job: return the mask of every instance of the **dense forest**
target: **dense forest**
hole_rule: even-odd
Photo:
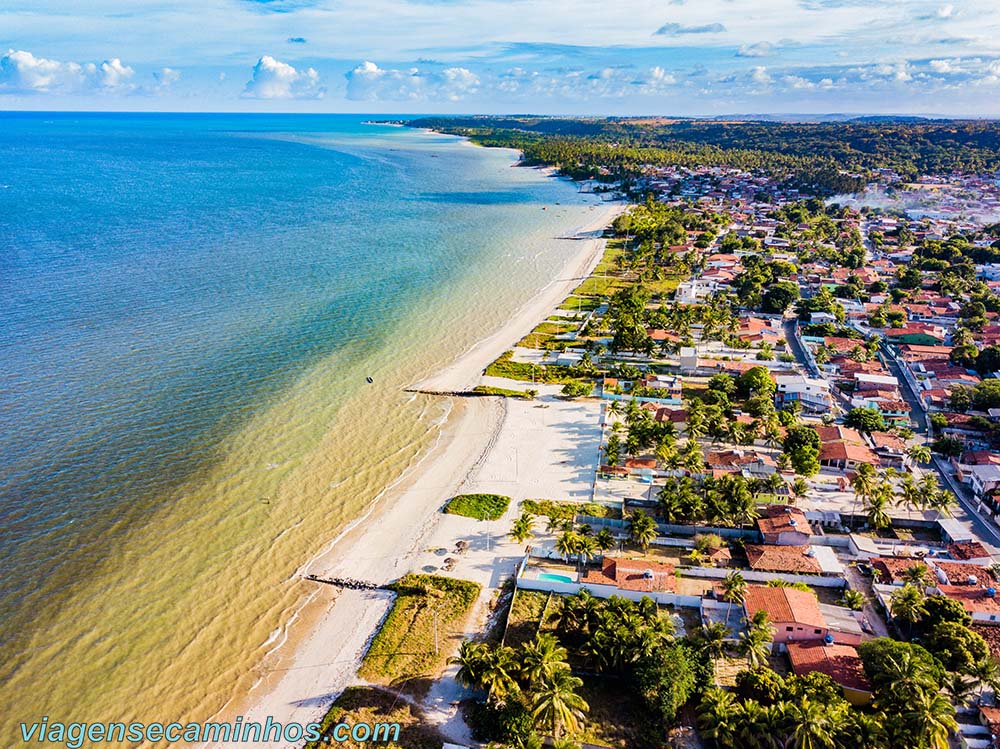
[[[994,171],[1000,169],[1000,126],[989,121],[878,120],[863,119],[832,123],[741,122],[656,119],[584,119],[486,116],[482,117],[438,117],[413,120],[407,124],[470,137],[482,145],[511,147],[523,151],[525,165],[554,165],[568,176],[630,182],[642,176],[645,165],[703,166],[722,165],[759,171],[820,195],[857,191],[870,171],[888,167],[908,179],[921,174]]]

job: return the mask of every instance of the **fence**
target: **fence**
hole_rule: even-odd
[[[843,588],[847,584],[843,577],[830,577],[807,575],[797,575],[785,573],[772,573],[749,570],[740,570],[740,573],[745,580],[752,582],[762,582],[766,583],[772,580],[779,580],[789,583],[804,583],[811,586],[837,588]],[[693,567],[683,569],[684,576],[702,578],[723,579],[733,570],[721,568]]]
[[[755,529],[702,526],[698,525],[679,525],[659,523],[655,526],[661,535],[673,535],[691,537],[701,534],[712,533],[724,538],[744,538],[758,543],[761,539],[760,533]],[[617,529],[627,533],[628,525],[627,521],[607,518],[598,518],[579,514],[576,519],[578,523],[584,523],[598,529],[602,528]]]

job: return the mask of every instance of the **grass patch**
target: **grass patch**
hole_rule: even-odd
[[[564,321],[558,322],[545,321],[541,323],[530,333],[517,342],[516,346],[527,348],[547,348],[555,342],[557,336],[575,331],[580,327],[578,323]]]
[[[437,730],[429,726],[420,712],[403,699],[383,690],[370,687],[348,687],[331,707],[321,722],[321,730],[324,734],[338,724],[343,723],[353,726],[361,723],[374,724],[396,723],[400,725],[398,741],[374,741],[356,742],[351,740],[334,744],[349,749],[365,749],[375,744],[386,749],[441,749],[444,739]],[[330,744],[321,740],[307,743],[305,749],[326,749]]]
[[[632,285],[632,281],[612,275],[597,275],[595,270],[595,274],[583,281],[577,288],[573,290],[572,294],[576,296],[610,296],[619,290],[628,286]]]
[[[453,497],[446,506],[445,513],[458,515],[483,520],[496,520],[503,516],[510,504],[511,498],[503,495],[491,494],[465,494]]]
[[[515,594],[508,617],[507,629],[504,638],[504,643],[515,648],[533,639],[538,631],[541,624],[541,619],[551,594],[543,592],[518,589]]]
[[[649,716],[645,714],[630,685],[615,677],[605,676],[585,676],[583,685],[578,692],[587,702],[590,708],[583,731],[574,736],[574,740],[621,749],[648,749],[650,737],[644,729],[649,723]],[[665,740],[661,746],[667,745]]]
[[[546,365],[541,365],[512,361],[513,351],[507,351],[485,369],[485,375],[521,381],[534,381],[539,383],[556,384],[564,384],[582,379],[569,367],[552,364]]]
[[[600,299],[595,297],[590,297],[570,296],[557,308],[561,310],[573,312],[589,312],[597,309],[602,303]]]
[[[462,636],[464,622],[480,591],[480,584],[438,576],[408,574],[391,585],[397,596],[392,608],[365,656],[359,671],[359,677],[372,682],[389,685],[402,685],[408,681],[411,688],[429,687],[431,680],[443,669],[448,654],[455,649]],[[435,652],[435,618],[437,622],[439,652]]]
[[[530,399],[533,397],[524,391],[487,386],[480,385],[473,388],[471,392],[482,395],[490,395],[515,398]]]
[[[521,510],[535,515],[564,520],[572,519],[576,515],[586,515],[594,517],[620,519],[621,515],[620,510],[597,503],[573,503],[544,499],[526,499],[521,504]]]

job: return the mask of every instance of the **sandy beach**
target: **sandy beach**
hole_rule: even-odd
[[[468,626],[475,632],[495,589],[512,572],[524,549],[505,538],[518,501],[527,497],[586,498],[592,490],[593,466],[599,445],[598,404],[557,399],[558,386],[539,386],[540,396],[535,402],[489,398],[451,398],[452,407],[435,444],[375,500],[368,512],[299,569],[298,574],[350,578],[385,584],[410,571],[434,571],[441,560],[430,550],[450,547],[464,538],[471,548],[450,575],[479,582],[485,587]],[[356,672],[366,648],[392,603],[388,592],[344,590],[302,579],[303,605],[258,668],[258,679],[249,694],[233,700],[214,717],[220,721],[244,715],[246,721],[317,722],[344,688],[358,682]],[[624,207],[611,203],[593,208],[594,218],[574,233],[580,245],[559,275],[523,306],[502,328],[490,334],[437,374],[412,386],[424,392],[456,392],[478,384],[483,369],[553,311],[596,265],[603,251],[602,231]],[[438,512],[448,497],[460,492],[497,491],[515,498],[505,518],[487,524]],[[455,719],[458,688],[448,675],[434,686],[426,701],[429,718],[454,740],[468,740],[463,723]],[[260,746],[289,747],[285,741]]]

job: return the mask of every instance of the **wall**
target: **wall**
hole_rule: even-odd
[[[761,582],[765,583],[771,580],[780,580],[790,583],[800,582],[811,586],[835,588],[843,588],[846,584],[845,579],[837,577],[827,577],[816,575],[799,575],[783,573],[774,573],[740,569],[740,573],[747,582]],[[723,568],[696,567],[682,569],[682,575],[689,577],[721,579],[734,570]]]

